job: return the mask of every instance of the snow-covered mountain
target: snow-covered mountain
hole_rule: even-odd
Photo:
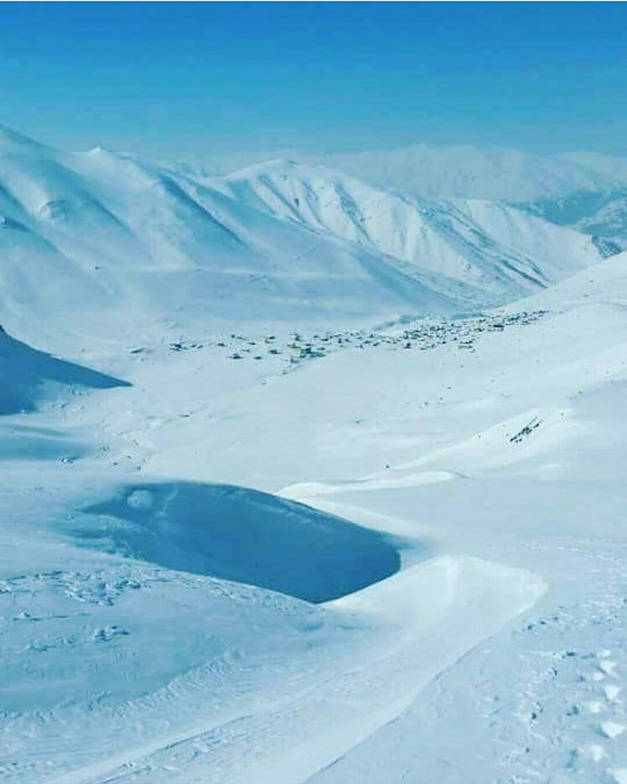
[[[435,146],[418,144],[403,148],[350,153],[318,154],[295,151],[243,152],[229,155],[200,157],[177,165],[186,173],[203,172],[215,175],[223,175],[279,157],[291,159],[307,165],[320,164],[338,170],[383,189],[438,198],[474,198],[515,202],[523,202],[564,197],[580,191],[604,191],[627,185],[627,160],[596,153],[575,152],[552,155],[540,155],[507,148],[485,148],[468,145]]]
[[[627,159],[583,152],[542,156],[504,148],[479,148],[471,146],[434,147],[419,145],[404,149],[341,155],[322,156],[320,160],[388,190],[435,197],[485,199],[510,203],[554,223],[572,228],[594,236],[607,243],[607,250],[612,249],[614,243],[621,247],[627,246],[627,208],[625,202],[625,189],[627,185]]]
[[[627,248],[627,188],[594,191],[580,191],[568,196],[555,199],[546,198],[522,204],[519,207],[558,225],[568,226],[577,230],[594,236],[604,243],[608,249],[616,248],[621,249]]]
[[[480,148],[467,145],[442,147],[418,145],[403,149],[327,156],[328,163],[387,189],[398,189],[433,196],[492,199],[514,201],[527,201],[543,198],[557,198],[577,191],[600,190],[627,184],[627,160],[591,153],[571,153],[543,156],[505,148]]]
[[[395,195],[318,165],[273,163],[217,179],[183,175],[103,150],[68,155],[5,131],[0,144],[0,589],[0,771],[7,784],[414,784],[425,781],[457,784],[542,781],[626,784],[627,654],[625,650],[627,419],[627,252],[604,259],[595,240],[494,201]],[[446,318],[451,309],[508,299],[528,295],[497,310]],[[399,310],[443,315],[381,319]]]
[[[506,207],[471,201],[458,203],[397,197],[325,168],[272,163],[224,178],[196,179],[99,148],[83,153],[66,153],[44,146],[6,129],[0,135],[0,246],[4,260],[0,272],[0,320],[19,336],[37,338],[36,328],[54,323],[56,330],[77,328],[100,336],[132,329],[137,322],[205,323],[210,319],[322,319],[341,312],[345,318],[408,313],[446,313],[502,303],[531,292],[604,257],[591,239]]]
[[[532,217],[525,212],[496,203],[478,200],[440,200],[395,195],[320,166],[307,166],[279,160],[246,169],[214,182],[214,186],[236,199],[276,217],[339,239],[386,258],[392,258],[410,278],[417,273],[432,275],[431,286],[453,299],[469,301],[471,291],[476,302],[494,304],[518,297],[554,282],[604,256],[591,238]]]
[[[511,149],[464,146],[439,147],[416,145],[408,148],[347,154],[304,154],[294,151],[279,156],[308,165],[324,165],[353,176],[382,190],[413,198],[494,200],[512,205],[555,223],[595,236],[609,252],[627,246],[627,209],[625,205],[625,188],[627,184],[627,160],[593,153],[568,153],[550,156],[540,156]],[[260,164],[278,154],[243,153],[179,164],[176,168],[196,176],[226,174],[242,167]]]
[[[65,153],[45,147],[7,130],[0,137],[0,246],[3,262],[0,272],[0,322],[23,336],[45,324],[91,332],[97,335],[132,330],[132,324],[164,321],[205,322],[213,318],[290,318],[298,314],[312,318],[342,312],[346,318],[365,314],[415,311],[442,312],[454,306],[416,278],[409,278],[380,256],[276,218],[192,180],[100,148],[83,153]]]

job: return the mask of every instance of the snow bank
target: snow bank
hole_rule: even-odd
[[[131,385],[127,382],[85,367],[59,359],[31,347],[12,337],[0,328],[0,376],[3,380],[0,390],[0,415],[33,410],[53,384],[68,387],[76,386],[97,389],[109,389]]]
[[[175,570],[231,580],[273,590],[315,603],[327,601],[359,590],[396,572],[400,566],[399,552],[391,539],[323,512],[267,494],[239,487],[173,482],[126,487],[115,497],[91,506],[86,511],[91,515],[73,531],[76,535],[104,547]]]

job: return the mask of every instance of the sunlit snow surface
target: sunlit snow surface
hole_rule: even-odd
[[[71,354],[81,345],[105,348],[139,333],[158,339],[167,329],[202,330],[209,320],[226,324],[270,322],[323,324],[407,314],[451,315],[507,302],[538,290],[603,258],[592,237],[542,221],[526,212],[489,202],[439,200],[393,195],[323,167],[275,161],[222,178],[197,179],[100,148],[78,154],[53,150],[0,126],[0,324],[18,338]]]
[[[67,262],[74,289],[46,276],[44,252],[30,270],[13,262],[4,268],[3,299],[0,524],[0,772],[9,784],[102,784],[113,781],[158,784],[393,784],[553,782],[621,783],[627,780],[624,635],[627,594],[625,547],[627,255],[614,256],[503,310],[460,318],[398,319],[372,308],[376,289],[347,288],[360,318],[297,312],[298,297],[272,300],[271,317],[237,318],[247,301],[234,299],[232,319],[200,317],[211,299],[198,291],[198,309],[190,319],[172,268],[189,263],[169,254],[161,269],[126,269],[116,244],[100,301],[89,268]],[[127,165],[142,208],[143,229],[180,237],[147,208],[181,196],[173,185],[148,183],[133,162]],[[16,174],[7,176],[16,221],[31,226],[39,202],[48,204],[41,220],[60,221],[70,210],[23,186]],[[239,240],[202,218],[204,234],[183,241],[225,248],[231,271]],[[84,232],[85,244],[114,218],[84,197],[94,232]],[[288,226],[289,220],[245,203],[262,225]],[[115,180],[99,152],[83,166]],[[474,221],[493,208],[470,203],[462,208]],[[327,225],[322,236],[336,248],[342,227]],[[27,276],[32,290],[17,284],[5,270]],[[568,259],[563,274],[585,264]]]

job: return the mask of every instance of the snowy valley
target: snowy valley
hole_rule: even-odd
[[[564,196],[538,175],[516,193],[420,189],[355,171],[368,161],[268,161],[221,175],[158,165],[103,149],[68,154],[4,128],[0,134],[0,662],[0,773],[7,784],[398,784],[627,783],[626,528],[627,254],[597,229],[596,212],[568,221],[528,204]],[[602,187],[594,176],[579,161],[577,189]]]

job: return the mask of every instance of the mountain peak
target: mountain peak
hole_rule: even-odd
[[[267,174],[278,174],[288,172],[292,174],[302,166],[296,161],[281,157],[276,157],[237,170],[226,176],[226,179],[246,179]]]

